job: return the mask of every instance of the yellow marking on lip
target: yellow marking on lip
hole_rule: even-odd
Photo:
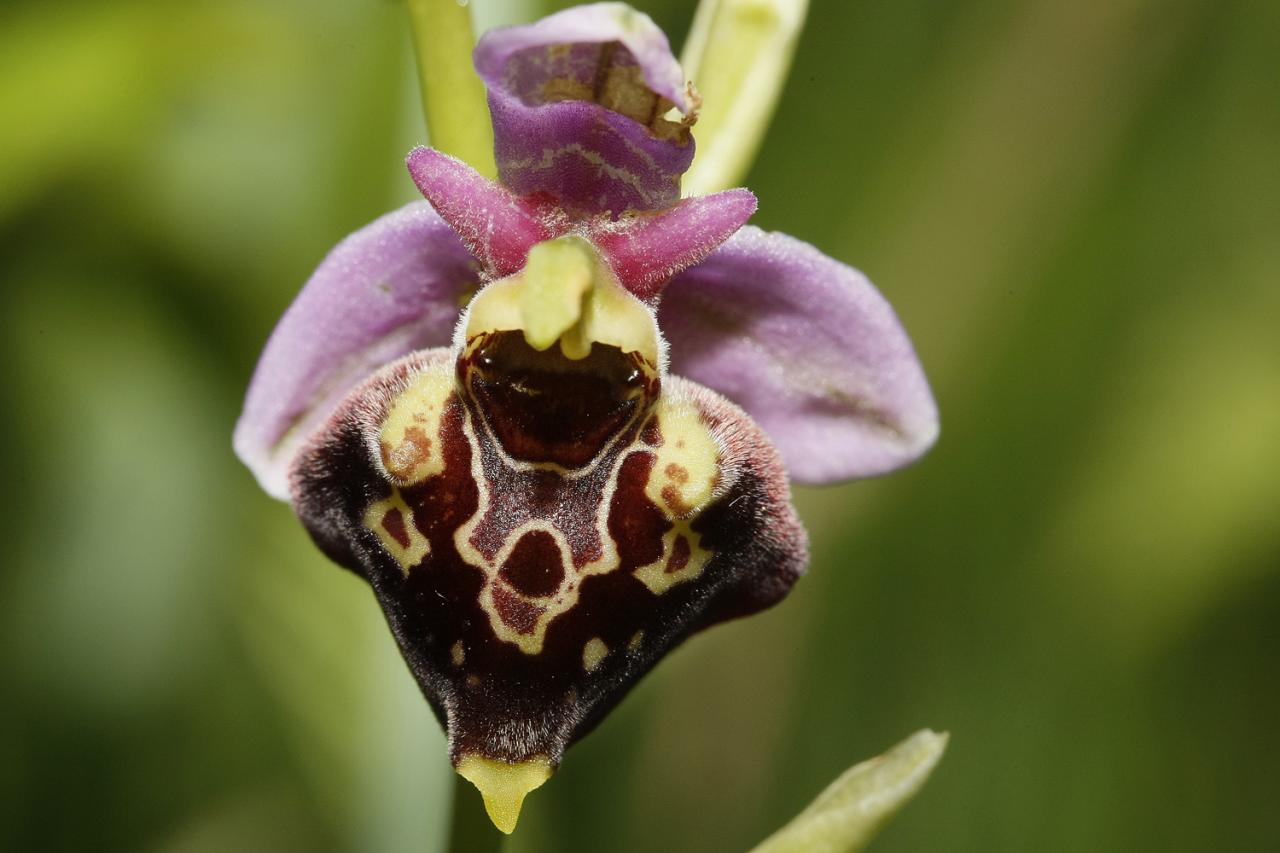
[[[419,564],[430,552],[430,544],[415,526],[413,512],[403,499],[399,490],[393,488],[392,496],[373,503],[366,511],[362,521],[363,525],[375,534],[383,548],[396,562],[407,575],[411,568]],[[388,514],[399,512],[401,533],[409,541],[407,548],[387,527]]]
[[[505,834],[512,833],[518,822],[523,802],[528,793],[544,784],[552,774],[551,764],[545,756],[536,756],[523,762],[512,763],[496,760],[473,754],[462,755],[456,766],[457,773],[474,785],[482,795],[487,814],[498,829]]]
[[[444,460],[441,444],[441,425],[445,407],[456,385],[451,372],[447,370],[425,370],[413,376],[407,388],[391,402],[378,433],[381,463],[396,485],[411,485],[444,472]]]
[[[634,571],[634,576],[648,587],[653,594],[661,595],[678,584],[695,579],[701,574],[712,555],[710,551],[700,546],[701,536],[690,528],[690,522],[681,520],[675,523],[674,527],[663,536],[663,552],[659,559]],[[680,538],[684,538],[688,546],[688,557],[684,566],[673,572],[668,571],[668,565],[675,551],[676,542]]]
[[[608,654],[609,648],[600,637],[594,637],[585,644],[583,648],[583,667],[586,672],[592,672],[598,667]]]
[[[645,488],[646,496],[672,520],[693,518],[712,501],[720,473],[721,448],[697,409],[691,402],[663,399],[654,408],[663,442],[655,451],[655,462]]]
[[[465,661],[465,649],[462,641],[458,640],[452,645],[450,652],[452,661],[455,666],[461,667]]]
[[[642,644],[644,637],[644,631],[639,629],[630,639],[627,646],[628,652],[633,653],[633,654],[639,650]]]

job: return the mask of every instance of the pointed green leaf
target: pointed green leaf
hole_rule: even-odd
[[[917,793],[941,758],[949,738],[948,734],[921,730],[880,756],[855,765],[832,783],[801,813],[754,849],[753,853],[852,853],[863,849],[899,809]]]

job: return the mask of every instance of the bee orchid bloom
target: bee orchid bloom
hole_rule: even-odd
[[[798,240],[744,225],[757,203],[746,189],[681,200],[679,179],[693,158],[697,99],[653,21],[619,4],[598,4],[485,35],[473,57],[490,99],[499,180],[491,183],[460,161],[423,147],[408,155],[408,171],[426,198],[380,218],[335,246],[289,308],[266,345],[235,433],[235,448],[269,494],[288,500],[324,554],[369,581],[412,672],[446,730],[454,767],[480,788],[495,824],[510,832],[525,794],[548,778],[569,744],[586,734],[665,653],[702,628],[766,608],[783,597],[807,565],[806,535],[790,502],[788,479],[823,484],[884,473],[918,458],[937,436],[937,412],[913,348],[887,302],[860,273]]]

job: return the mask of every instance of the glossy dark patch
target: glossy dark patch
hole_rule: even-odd
[[[542,352],[531,347],[520,332],[498,332],[483,334],[460,363],[459,374],[504,449],[514,459],[529,462],[551,462],[573,470],[587,464],[643,407],[649,382],[643,361],[637,353],[625,353],[613,346],[595,343],[586,359],[567,359],[556,345]]]

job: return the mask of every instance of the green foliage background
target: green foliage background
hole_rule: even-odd
[[[920,465],[887,479],[798,494],[815,546],[811,575],[773,612],[712,631],[676,653],[530,799],[510,851],[742,851],[796,812],[843,769],[924,726],[952,731],[952,747],[931,783],[874,847],[889,851],[1256,851],[1280,849],[1280,689],[1280,97],[1280,6],[1270,0],[816,0],[779,113],[749,182],[762,201],[756,223],[792,233],[867,271],[899,309],[934,383],[943,416],[942,442]],[[274,321],[326,250],[343,235],[414,194],[400,158],[422,136],[403,9],[388,0],[189,0],[185,3],[17,0],[0,8],[0,319],[3,558],[0,582],[0,848],[17,851],[431,851],[442,842],[452,783],[439,732],[400,662],[367,589],[315,553],[286,507],[268,500],[230,453],[229,436],[254,359]],[[473,0],[484,22],[531,20],[545,10],[537,3]],[[693,8],[658,0],[640,3],[680,42]]]

